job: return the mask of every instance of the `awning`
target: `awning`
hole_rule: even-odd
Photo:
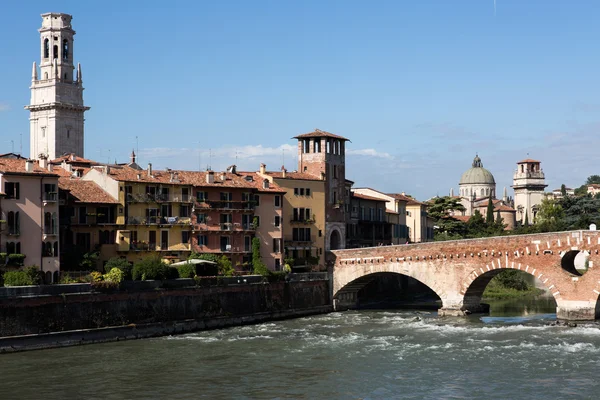
[[[171,264],[169,265],[174,266],[180,266],[190,264],[207,264],[216,265],[217,263],[211,261],[198,259],[192,259],[184,261],[183,261]]]

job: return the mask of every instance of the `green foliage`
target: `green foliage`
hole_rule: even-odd
[[[76,279],[72,278],[68,272],[66,272],[62,274],[61,275],[59,283],[62,284],[67,284],[78,283],[78,281]]]
[[[4,273],[3,277],[4,285],[5,287],[18,286],[27,286],[34,285],[30,275],[24,270],[19,270],[17,271],[9,271]]]
[[[486,223],[489,227],[494,221],[494,207],[492,199],[492,197],[490,194],[489,198],[486,213]]]
[[[11,266],[23,266],[24,264],[24,260],[26,256],[23,254],[18,254],[14,253],[8,255],[8,260],[7,264]]]
[[[526,280],[526,276],[527,276],[524,272],[512,269],[508,269],[502,271],[492,279],[499,284],[506,288],[518,290],[529,290],[531,286]]]
[[[254,273],[259,275],[266,276],[269,274],[269,271],[264,263],[262,262],[260,254],[260,239],[256,236],[252,241],[252,261]]]
[[[454,218],[450,215],[452,211],[457,212],[463,212],[465,209],[458,198],[445,196],[443,197],[436,197],[430,204],[427,211],[429,216],[435,221],[434,224],[437,227],[435,240],[450,240],[450,238],[462,238],[466,228],[465,223]]]
[[[103,276],[103,280],[107,282],[121,283],[124,279],[124,272],[120,269],[116,267],[113,267],[108,273]]]
[[[133,280],[165,280],[174,277],[173,272],[177,275],[177,270],[163,263],[159,257],[154,256],[150,256],[135,264],[133,268],[132,275]]]
[[[514,270],[503,270],[489,282],[483,295],[484,298],[507,298],[529,296],[538,295],[543,293],[543,290],[533,287],[528,281],[529,277],[525,272]]]
[[[97,260],[99,256],[99,252],[88,252],[83,255],[82,259],[79,264],[79,267],[83,269],[82,270],[86,271],[90,271],[95,269],[96,267]]]
[[[590,175],[586,180],[586,185],[593,184],[600,184],[600,175]]]
[[[196,275],[201,276],[213,276],[217,275],[221,271],[227,273],[227,265],[222,263],[220,265],[220,259],[217,255],[213,254],[206,254],[192,253],[188,259],[199,259],[209,261],[216,263],[216,265],[206,264],[200,264],[196,265]]]
[[[537,214],[535,223],[536,227],[539,232],[547,232],[560,231],[564,229],[565,222],[564,224],[565,213],[561,205],[557,201],[547,198],[542,200]]]
[[[35,265],[32,265],[28,267],[24,269],[24,270],[29,277],[32,283],[32,285],[37,285],[41,284],[42,280],[42,277],[41,272],[39,267]]]
[[[100,280],[102,281],[97,281],[91,282],[91,287],[95,290],[102,292],[108,291],[109,292],[118,289],[120,284],[118,282],[106,281]]]
[[[567,195],[566,186],[565,184],[562,184],[560,189],[561,191],[561,195],[564,197],[568,196]]]
[[[105,265],[104,269],[107,274],[114,268],[116,268],[122,271],[123,279],[126,280],[132,280],[132,272],[133,266],[124,258],[114,257],[109,259]]]
[[[218,271],[220,275],[229,276],[233,276],[233,275],[235,271],[231,262],[227,256],[223,255],[217,260],[218,266]]]
[[[101,273],[97,271],[94,271],[89,274],[89,281],[92,282],[99,282],[103,280],[103,276]]]
[[[190,263],[188,262],[189,263],[177,267],[179,276],[181,278],[194,278],[196,275],[196,268],[195,264]]]

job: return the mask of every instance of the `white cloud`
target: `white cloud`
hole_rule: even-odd
[[[10,110],[10,107],[8,103],[4,103],[0,102],[0,112],[6,111]]]
[[[393,159],[393,156],[386,152],[380,152],[374,149],[370,148],[366,149],[351,149],[346,151],[346,155],[357,156],[355,155],[362,156],[366,156],[382,158],[389,159]]]

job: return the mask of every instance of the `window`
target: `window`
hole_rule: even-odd
[[[230,236],[221,236],[220,239],[220,249],[222,252],[231,251]]]
[[[335,164],[333,167],[333,174],[334,178],[338,178],[338,168]]]
[[[200,214],[197,214],[197,222],[198,224],[202,224],[207,223],[207,214],[202,213],[198,213]]]
[[[131,238],[131,243],[137,243],[138,239],[138,232],[136,230],[132,230],[131,233],[130,240]]]
[[[232,206],[230,202],[232,201],[232,193],[228,192],[221,192],[220,195],[220,200],[222,203],[222,207],[225,208],[231,208]]]
[[[299,191],[300,196],[304,196],[305,192],[305,189],[304,188],[300,188]]]
[[[310,188],[306,188],[305,190],[306,196],[310,196],[311,194],[311,190]]]
[[[276,227],[280,227],[281,219],[281,217],[279,216],[275,216],[274,225]]]
[[[254,218],[253,222],[255,222],[255,226],[257,229],[260,225],[260,217],[258,216],[254,216]]]
[[[295,196],[299,195],[299,188],[294,188],[294,195],[297,195]]]
[[[307,241],[307,242],[311,241],[311,229],[309,228],[293,228],[293,241]]]
[[[8,235],[19,235],[20,233],[20,225],[19,214],[18,210],[17,212],[10,211],[8,214],[7,218],[8,228]]]
[[[260,197],[259,195],[255,195],[254,198],[254,199],[256,206],[259,206],[260,204]]]
[[[206,246],[208,242],[207,237],[207,235],[199,235],[197,236],[198,246]]]
[[[45,39],[44,40],[44,58],[49,58],[49,39],[47,38]]]
[[[186,244],[189,243],[190,239],[190,231],[183,231],[181,232],[182,236],[182,243]]]
[[[58,45],[54,45],[53,48],[53,58],[56,59],[58,58]]]
[[[275,261],[275,269],[276,271],[280,271],[281,269],[281,260],[278,258],[276,258]]]
[[[244,250],[245,252],[249,252],[252,251],[251,244],[251,237],[249,236],[245,236],[244,239]]]
[[[314,143],[314,152],[316,153],[320,153],[321,151],[321,143],[319,139],[316,139]]]
[[[181,201],[182,200],[184,202],[188,202],[189,200],[189,188],[188,188],[185,187],[181,189],[182,197]]]
[[[180,205],[180,215],[178,216],[185,218],[190,217],[191,207],[188,205]]]
[[[281,239],[273,239],[273,253],[280,253],[281,251]]]
[[[12,254],[21,254],[21,249],[20,242],[7,242],[6,245],[6,251],[7,255]]]
[[[64,39],[63,42],[62,55],[64,60],[68,60],[69,54],[69,45],[68,40]]]
[[[70,130],[67,130],[67,138],[70,138]]]
[[[20,184],[17,182],[6,182],[5,185],[5,189],[6,199],[19,199],[20,197]]]
[[[277,195],[274,197],[274,201],[275,207],[281,207],[281,196]]]
[[[199,191],[196,193],[197,199],[200,202],[204,202],[202,201],[208,200],[208,193],[209,192]]]

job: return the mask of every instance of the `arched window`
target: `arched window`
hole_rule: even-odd
[[[58,58],[58,47],[59,46],[55,45],[53,47],[53,58],[56,59]]]
[[[484,197],[485,193],[484,195],[484,189],[481,189],[481,197]]]
[[[53,213],[52,214],[52,221],[51,226],[53,235],[58,233],[58,220],[57,213],[55,212]]]
[[[46,79],[48,79],[48,74],[46,71],[44,74],[44,79],[48,80]]]
[[[6,247],[6,253],[9,254],[14,254],[15,252],[15,243],[13,242],[7,242]]]
[[[52,215],[50,212],[46,212],[44,215],[44,233],[47,234],[51,233],[52,225]]]
[[[58,257],[59,255],[58,249],[59,243],[57,240],[55,243],[54,241],[53,250],[53,255],[54,257]]]
[[[489,196],[489,188],[486,188],[486,196]]]
[[[45,59],[49,58],[49,39],[47,38],[45,39],[44,40],[44,57]]]
[[[20,242],[16,242],[15,245],[15,251],[17,254],[21,254],[21,247]]]
[[[64,40],[63,41],[63,51],[62,55],[64,60],[68,60],[69,56],[69,44],[67,39],[66,39]]]

